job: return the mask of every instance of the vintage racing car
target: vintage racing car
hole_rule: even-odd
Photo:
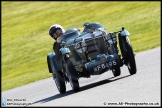
[[[65,93],[66,91],[66,83],[69,82],[72,88],[75,92],[79,91],[79,83],[78,81],[80,77],[88,78],[92,75],[99,75],[110,70],[111,70],[113,74],[115,77],[120,75],[121,73],[120,67],[124,66],[125,64],[128,68],[129,72],[131,75],[136,74],[137,69],[136,68],[135,56],[130,42],[128,37],[130,33],[122,27],[122,29],[118,31],[114,32],[107,32],[104,26],[99,23],[95,22],[93,23],[85,23],[84,26],[84,30],[81,32],[79,29],[75,28],[68,29],[64,34],[60,45],[62,47],[57,51],[59,52],[52,52],[47,55],[47,63],[49,71],[53,76],[53,78],[60,93]],[[119,49],[117,45],[117,42],[119,42],[120,50]],[[121,50],[121,55],[119,55],[119,50],[120,52]],[[118,34],[118,39],[116,35],[116,34]]]

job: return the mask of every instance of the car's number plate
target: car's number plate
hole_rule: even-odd
[[[97,72],[108,67],[108,68],[112,68],[110,67],[117,65],[117,61],[115,60],[102,64],[98,65],[93,67],[94,72]]]

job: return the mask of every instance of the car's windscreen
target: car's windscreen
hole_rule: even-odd
[[[65,42],[69,40],[70,39],[72,39],[77,37],[81,34],[80,33],[79,31],[68,31],[70,32],[65,32],[65,34],[63,36],[62,41],[66,41]]]

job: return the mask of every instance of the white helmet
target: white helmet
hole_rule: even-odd
[[[49,30],[49,35],[56,40],[58,38],[53,37],[53,33],[55,32],[58,33],[62,33],[62,34],[66,31],[64,29],[61,25],[57,24],[55,24],[51,26]],[[59,28],[59,32],[57,31]],[[60,32],[60,30],[61,30],[61,31]]]

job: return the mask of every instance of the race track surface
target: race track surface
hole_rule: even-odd
[[[29,104],[29,106],[107,106],[105,107],[114,106],[161,106],[161,71],[160,67],[161,61],[161,52],[160,54],[161,46],[150,50],[138,53],[135,56],[137,68],[137,73],[134,75],[130,75],[128,69],[125,65],[121,68],[121,75],[117,77],[113,77],[112,71],[108,71],[100,75],[93,76],[90,78],[80,78],[79,81],[80,87],[80,91],[75,93],[73,92],[71,87],[69,83],[66,84],[66,93],[60,94],[54,82],[52,77],[39,81],[32,83],[19,87],[1,92],[1,98],[6,98],[6,103],[1,103],[1,105],[8,106],[23,106]],[[46,72],[48,72],[48,68],[47,70]]]

